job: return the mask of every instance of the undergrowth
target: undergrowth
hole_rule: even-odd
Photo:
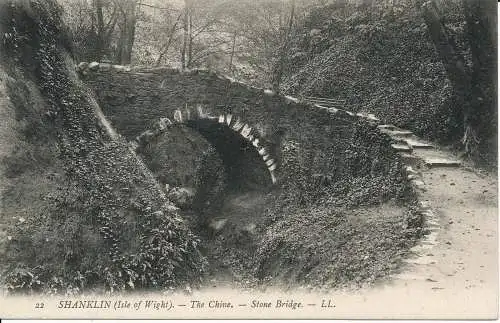
[[[12,100],[23,121],[27,123],[26,130],[37,129],[39,135],[23,134],[25,140],[30,143],[40,140],[58,148],[55,153],[49,156],[47,167],[61,166],[61,177],[50,184],[57,188],[41,198],[44,207],[29,215],[18,225],[11,228],[5,263],[10,264],[3,276],[7,287],[11,292],[77,293],[94,288],[111,291],[172,288],[188,282],[200,281],[207,263],[198,250],[198,240],[189,230],[178,215],[174,213],[154,182],[147,174],[147,170],[130,151],[124,139],[112,141],[100,127],[91,105],[85,96],[85,91],[68,71],[73,68],[71,60],[66,56],[65,33],[60,18],[60,9],[54,1],[35,1],[25,2],[9,1],[1,5],[3,43],[8,55],[2,62],[3,67],[20,82],[35,84],[34,92],[39,90],[43,99],[43,111],[32,111],[23,100]],[[11,176],[15,181],[24,172],[36,172],[35,163],[29,162],[14,167],[15,162],[24,160],[21,153],[8,162]],[[11,90],[14,98],[16,89],[21,88],[13,86]]]

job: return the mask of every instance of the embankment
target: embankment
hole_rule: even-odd
[[[111,136],[108,128],[99,120],[94,103],[75,74],[70,56],[68,37],[59,16],[60,10],[55,1],[3,1],[0,5],[0,21],[2,52],[0,67],[2,129],[4,135],[0,138],[2,182],[1,234],[2,281],[10,292],[41,291],[51,293],[75,293],[90,289],[107,290],[158,289],[172,287],[187,281],[194,282],[201,277],[205,263],[197,248],[198,239],[191,233],[172,205],[158,188],[149,171],[121,137]]]

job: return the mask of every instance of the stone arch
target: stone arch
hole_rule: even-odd
[[[145,131],[135,138],[135,148],[144,146],[154,138],[164,133],[169,127],[180,124],[185,124],[202,120],[209,121],[227,126],[230,130],[253,146],[255,151],[259,154],[269,173],[272,184],[277,184],[276,172],[278,167],[277,163],[277,159],[272,156],[262,137],[255,128],[246,123],[239,117],[230,113],[221,113],[214,117],[205,107],[199,105],[195,107],[187,107],[175,110],[172,119],[165,117],[161,118],[154,124],[152,128]]]

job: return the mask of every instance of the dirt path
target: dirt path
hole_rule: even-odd
[[[410,159],[408,151],[403,152],[418,174],[416,181],[419,192],[419,199],[429,206],[433,213],[429,225],[432,232],[421,244],[413,249],[416,253],[416,257],[407,260],[407,266],[403,272],[386,285],[379,286],[367,293],[362,293],[367,297],[390,298],[398,301],[398,306],[392,307],[395,313],[386,312],[400,317],[453,318],[495,318],[498,311],[498,184],[495,175],[483,175],[460,166],[444,165],[444,162],[458,160],[455,156],[442,150],[426,146],[422,148],[406,144],[412,149]],[[396,135],[394,137],[402,143],[408,140]],[[415,140],[414,136],[409,142]]]
[[[497,178],[493,175],[485,175],[468,168],[454,155],[421,140],[408,131],[390,126],[379,126],[394,140],[394,148],[399,151],[406,163],[425,215],[426,227],[429,231],[419,244],[412,249],[414,257],[407,259],[401,273],[375,285],[354,292],[333,290],[329,295],[335,300],[336,308],[334,313],[318,312],[319,317],[338,318],[353,318],[448,319],[489,319],[497,317],[498,307],[498,204],[497,198],[498,186]]]

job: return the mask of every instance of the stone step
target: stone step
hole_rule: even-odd
[[[412,148],[405,144],[392,143],[391,146],[392,148],[399,152],[406,152],[410,153],[412,152]]]
[[[411,181],[415,186],[419,188],[423,188],[425,185],[425,184],[422,180],[415,178],[416,179],[412,179]]]
[[[407,146],[411,148],[411,146],[406,143],[406,138],[398,137],[394,137],[396,138],[390,138],[392,139],[392,143],[396,144],[403,145]]]
[[[381,131],[386,134],[394,138],[401,137],[409,137],[413,136],[413,132],[408,130],[393,130],[383,129],[382,127]]]
[[[394,131],[390,131],[390,133],[389,135],[396,137],[409,137],[413,135],[413,132],[408,130],[396,130]]]
[[[413,175],[419,175],[419,172],[415,171],[411,166],[406,166],[405,169],[408,174]]]
[[[429,167],[459,167],[461,164],[461,162],[457,160],[453,160],[442,158],[425,158],[424,161],[425,165]]]
[[[414,149],[431,149],[435,147],[431,144],[421,141],[409,138],[403,140],[407,143],[407,145]]]
[[[381,120],[377,118],[374,114],[368,113],[356,113],[356,116],[367,119],[373,121],[377,122]]]

